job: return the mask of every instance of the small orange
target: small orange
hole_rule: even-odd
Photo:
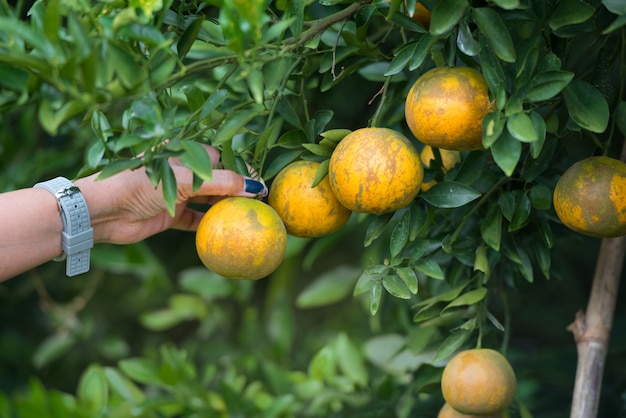
[[[514,400],[517,385],[514,371],[505,357],[497,351],[490,349],[471,349],[458,352],[448,363],[444,369],[441,382],[441,386],[444,399],[453,409],[467,415],[477,415],[481,416],[501,414]]]
[[[410,90],[405,100],[405,116],[408,127],[418,140],[425,144],[433,147],[459,151],[482,148],[482,121],[484,117],[491,109],[491,104],[485,79],[478,71],[468,67],[439,67],[428,71],[419,77]]]
[[[442,168],[444,173],[446,173],[462,160],[460,152],[451,150],[439,149],[442,162]],[[420,153],[421,160],[425,167],[429,168],[432,161],[435,159],[432,147],[428,145],[425,145]],[[438,182],[434,180],[422,183],[421,190],[426,191],[428,190]]]
[[[439,412],[437,418],[502,418],[502,414],[492,415],[487,416],[469,415],[461,413],[453,409],[449,404],[445,403]]]
[[[242,197],[229,197],[219,201],[208,209],[201,221],[196,232],[196,246],[197,252],[203,264],[212,271],[225,277],[234,279],[255,280],[265,277],[272,273],[281,263],[285,253],[287,241],[287,234],[281,219],[275,211],[268,205],[259,200]]]
[[[626,163],[613,158],[602,156],[595,156],[577,162],[567,169],[557,182],[553,195],[553,202],[556,213],[565,226],[577,232],[585,235],[604,238],[621,236],[626,235]]]
[[[269,191],[268,202],[276,211],[283,221],[289,234],[300,237],[319,237],[336,231],[346,223],[351,215],[351,211],[343,206],[337,199],[330,188],[330,183],[327,176],[314,187],[312,187],[316,174],[321,163],[309,161],[296,161],[286,166],[275,178]]]
[[[419,154],[413,144],[404,136],[395,130],[384,128],[362,128],[352,132],[341,140],[331,155],[329,167],[329,177],[331,189],[337,198],[343,205],[352,211],[379,214],[398,210],[408,205],[418,194],[423,178],[423,169]]]

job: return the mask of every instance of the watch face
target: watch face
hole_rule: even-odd
[[[76,186],[72,185],[61,189],[56,192],[56,196],[57,198],[66,197],[70,197],[74,195],[76,193],[80,193],[80,189]]]

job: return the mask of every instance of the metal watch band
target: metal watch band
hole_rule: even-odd
[[[89,213],[86,202],[79,188],[66,178],[62,177],[58,177],[51,180],[35,184],[33,187],[46,189],[56,197],[59,205],[64,229],[62,233],[62,247],[67,260],[66,265],[66,275],[71,277],[89,271],[90,261],[90,250],[93,246],[93,230],[91,226]]]

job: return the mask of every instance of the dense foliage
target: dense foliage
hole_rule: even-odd
[[[173,208],[175,180],[167,158],[177,157],[195,172],[198,181],[211,179],[211,164],[201,142],[220,148],[224,167],[243,172],[247,161],[269,182],[287,164],[298,159],[321,161],[320,177],[335,146],[348,131],[367,126],[390,127],[413,139],[404,121],[404,100],[415,79],[434,66],[470,66],[483,72],[495,107],[483,122],[483,150],[462,152],[462,163],[445,174],[435,159],[425,176],[439,183],[397,212],[380,215],[355,214],[341,231],[316,240],[290,238],[286,257],[276,273],[259,282],[228,281],[202,267],[195,252],[193,234],[169,231],[138,245],[94,247],[92,271],[85,277],[64,279],[62,265],[50,263],[2,285],[0,416],[220,417],[357,416],[435,417],[442,403],[439,382],[446,359],[463,347],[493,347],[507,354],[519,377],[519,390],[509,416],[566,417],[576,361],[573,343],[565,328],[585,302],[599,242],[564,229],[553,211],[551,197],[557,179],[574,162],[590,155],[618,156],[626,130],[626,105],[624,101],[626,4],[619,0],[566,0],[422,1],[433,12],[429,29],[411,19],[416,1],[266,0],[181,1],[167,0],[53,0],[11,4],[0,2],[0,191],[23,187],[56,175],[77,176],[102,170],[102,177],[142,166]],[[614,333],[600,412],[609,418],[623,415],[625,334]],[[619,331],[624,312],[618,311],[615,329]]]

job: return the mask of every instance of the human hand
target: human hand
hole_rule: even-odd
[[[255,181],[256,173],[252,173],[249,178],[229,170],[213,169],[213,181],[203,183],[197,191],[193,191],[193,173],[176,158],[169,161],[177,181],[177,197],[174,217],[170,216],[166,208],[161,186],[155,188],[148,178],[143,168],[135,170],[122,172],[102,180],[96,180],[98,173],[75,181],[86,200],[94,233],[94,243],[102,242],[120,244],[134,243],[167,229],[196,230],[204,213],[188,207],[188,202],[211,204],[227,196],[262,197],[267,194],[267,188],[261,179]],[[205,146],[214,166],[219,165],[220,155],[218,150],[209,146]]]

